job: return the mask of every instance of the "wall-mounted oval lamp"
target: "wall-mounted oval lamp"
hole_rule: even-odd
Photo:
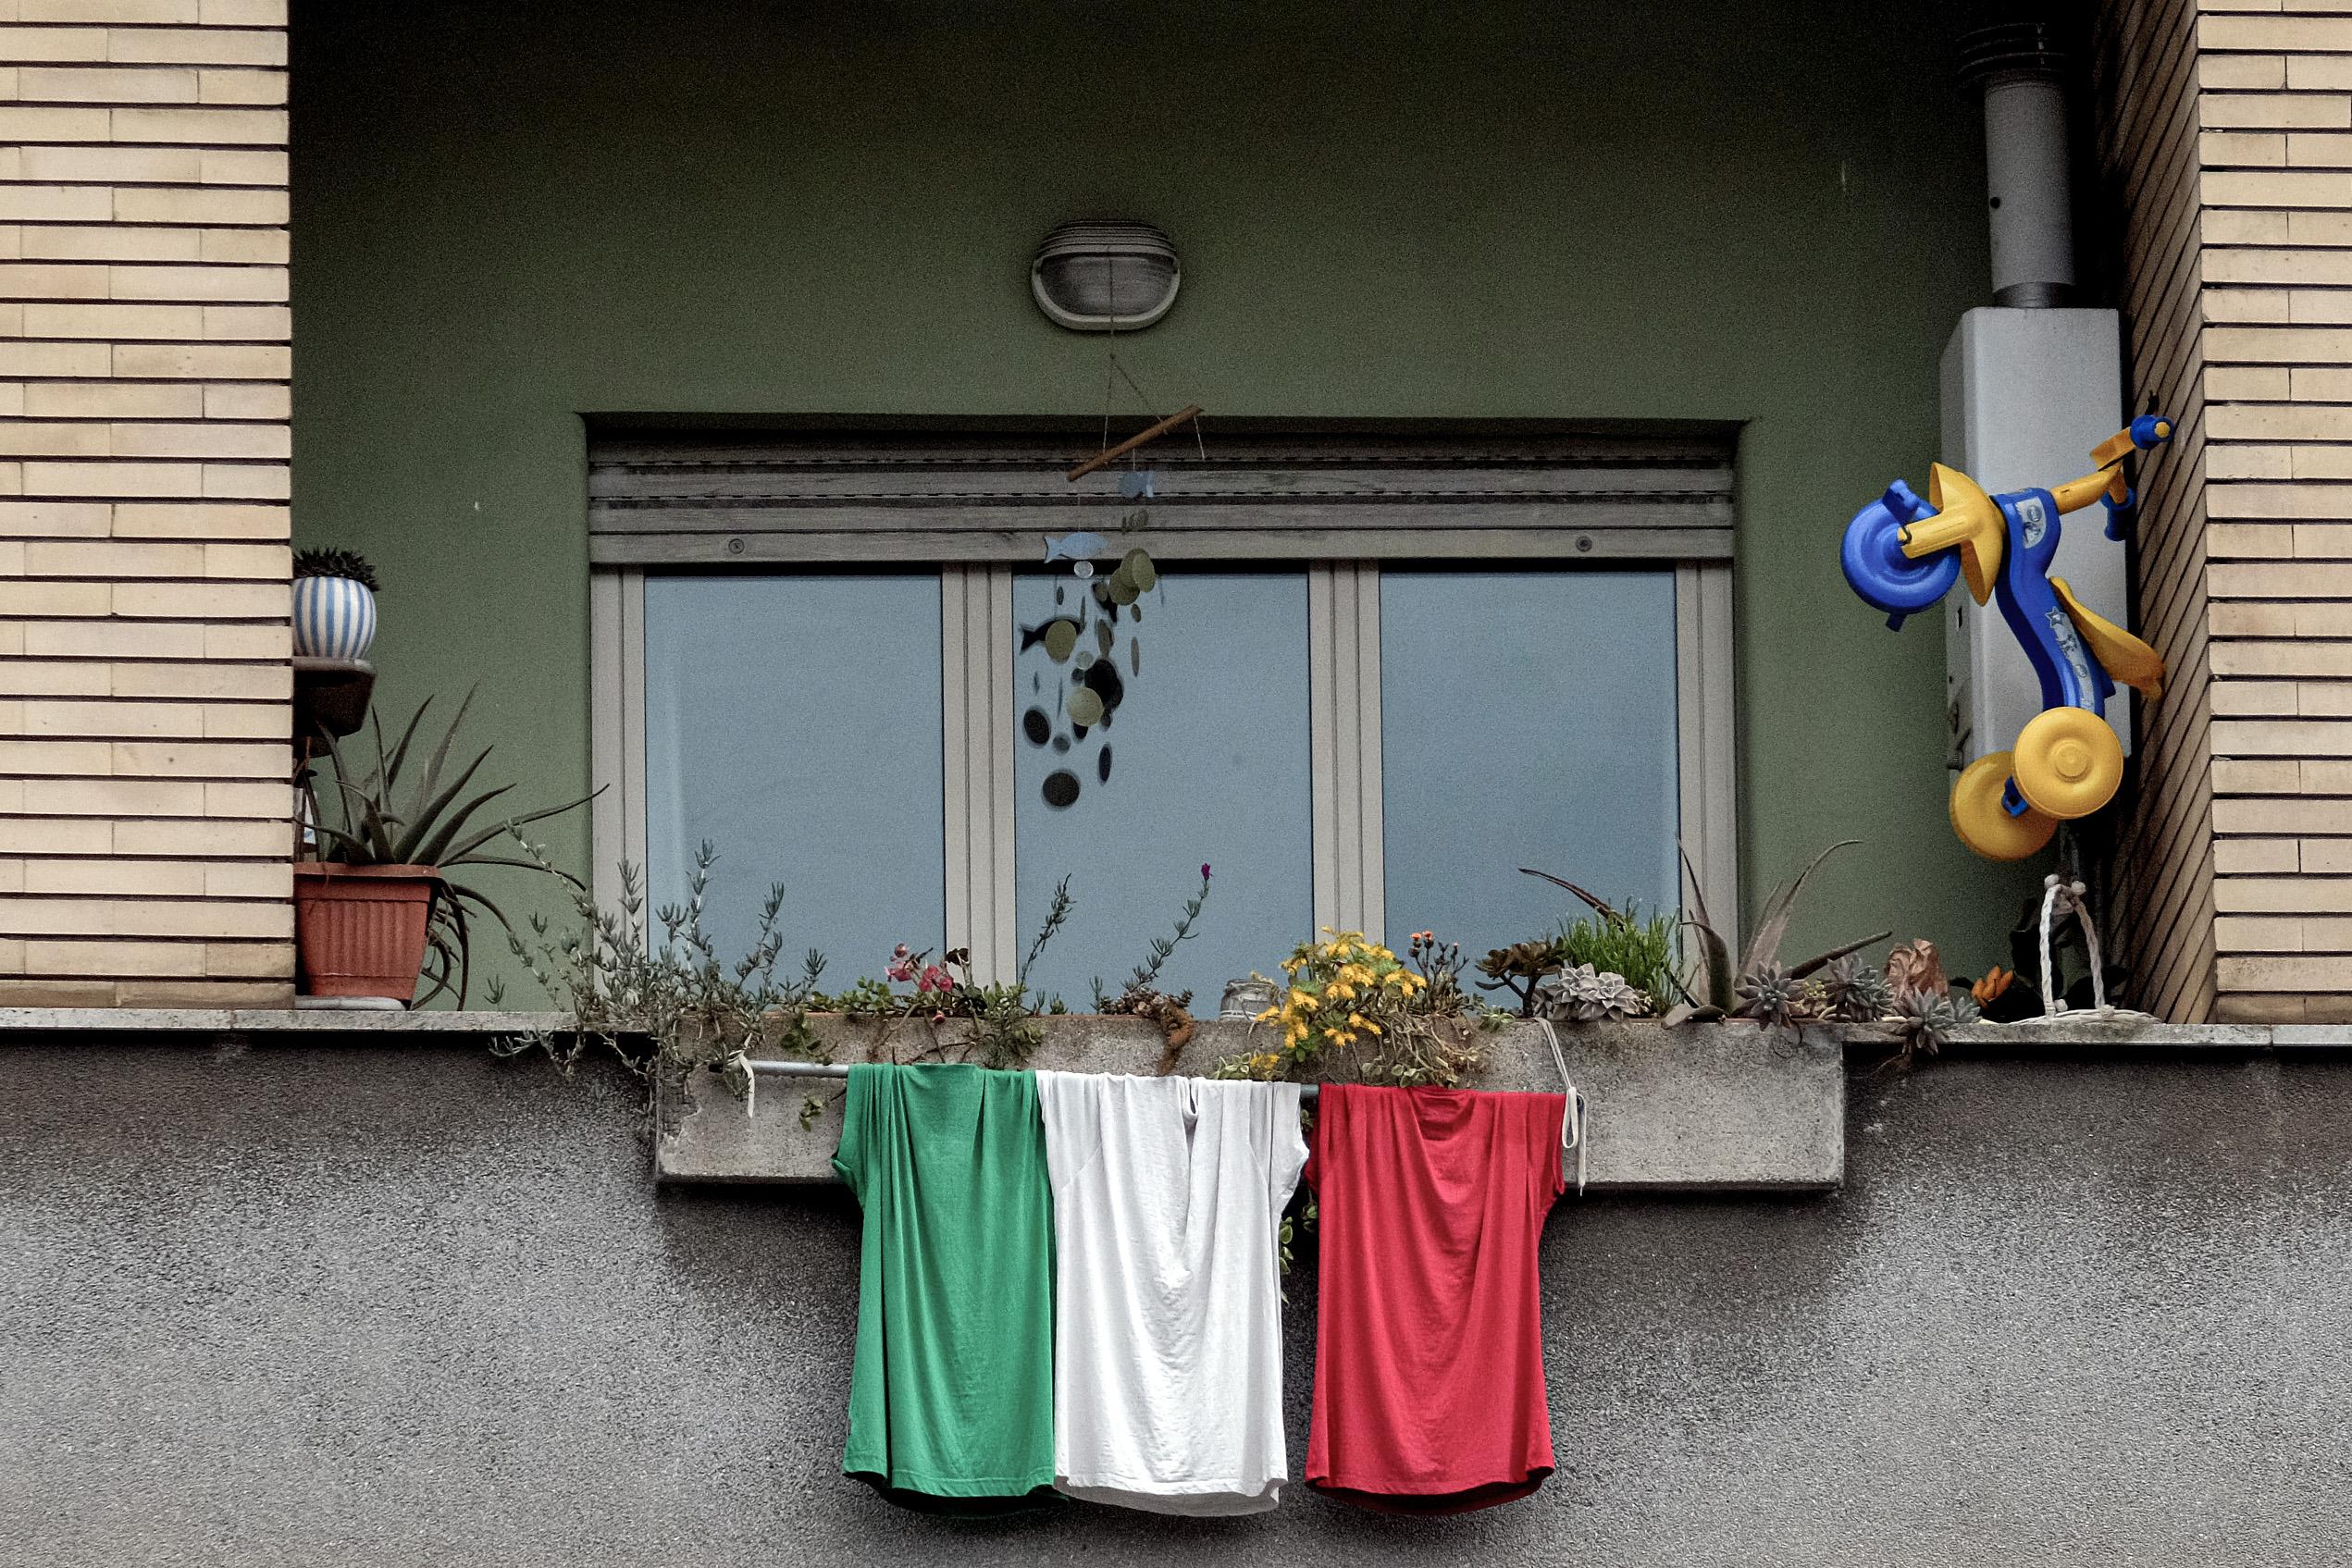
[[[1137,330],[1159,320],[1172,306],[1181,283],[1181,266],[1173,244],[1164,233],[1148,225],[1130,221],[1066,224],[1048,234],[1034,255],[1032,269],[1033,295],[1043,313],[1060,327],[1080,331]]]

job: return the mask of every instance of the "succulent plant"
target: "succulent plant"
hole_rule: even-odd
[[[1894,1006],[1894,991],[1882,971],[1850,955],[1833,962],[1822,975],[1826,1016],[1842,1022],[1873,1022],[1888,1015]]]
[[[1787,1026],[1798,1021],[1803,1009],[1802,982],[1777,962],[1767,961],[1757,966],[1740,979],[1734,992],[1738,1005],[1735,1016],[1750,1019],[1776,1026]]]
[[[1489,979],[1475,982],[1483,991],[1505,990],[1520,1003],[1518,1017],[1531,1018],[1537,1015],[1538,989],[1544,977],[1560,969],[1565,965],[1565,951],[1558,937],[1523,941],[1505,948],[1491,950],[1475,967]]]
[[[1577,971],[1570,969],[1540,976],[1534,982],[1529,1003],[1534,1016],[1559,1021],[1575,1021],[1574,1001],[1569,990]]]
[[[358,582],[372,592],[378,591],[379,586],[373,565],[356,551],[331,548],[303,549],[294,552],[291,575],[295,577],[327,577],[344,578]]]
[[[1477,964],[1479,970],[1494,979],[1508,975],[1526,977],[1539,975],[1558,967],[1561,961],[1560,945],[1555,938],[1521,941],[1505,948],[1492,950]]]
[[[1697,890],[1697,871],[1685,851],[1683,859],[1692,890],[1684,922],[1696,940],[1702,958],[1701,983],[1705,1002],[1699,1006],[1672,1008],[1665,1020],[1670,1024],[1688,1018],[1727,1015],[1752,1016],[1742,1002],[1742,994],[1756,987],[1767,969],[1779,969],[1784,980],[1801,982],[1841,957],[1860,951],[1892,933],[1884,932],[1845,944],[1782,969],[1778,955],[1798,900],[1812,875],[1834,852],[1858,841],[1840,841],[1819,852],[1789,884],[1776,888],[1765,903],[1760,921],[1736,962]],[[1790,986],[1792,1005],[1799,999]]]
[[[1615,1020],[1647,1016],[1651,1010],[1648,997],[1623,976],[1612,971],[1596,971],[1589,963],[1551,975],[1539,982],[1538,1004],[1544,1017],[1566,1021]]]
[[[1937,1056],[1957,1028],[1977,1020],[1982,1012],[1972,995],[1949,990],[1939,994],[1915,990],[1904,995],[1897,1004],[1895,1015],[1900,1021],[1904,1037],[1902,1056],[1906,1061],[1917,1055]]]
[[[1587,1005],[1600,1008],[1599,1017],[1609,1019],[1636,1019],[1650,1016],[1654,1009],[1649,995],[1627,978],[1613,971],[1602,971],[1598,974],[1591,999]]]
[[[1988,1006],[2006,994],[2018,978],[2014,970],[2006,970],[1996,965],[1989,969],[1985,976],[1973,983],[1970,988],[1970,995],[1982,1006]]]
[[[1935,943],[1922,939],[1897,947],[1889,954],[1885,971],[1898,1004],[1917,994],[1932,999],[1945,996],[1949,988]]]

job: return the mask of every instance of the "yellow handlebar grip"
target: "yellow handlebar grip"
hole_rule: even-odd
[[[2002,562],[2007,527],[1999,507],[1973,479],[1957,470],[1939,463],[1931,465],[1929,497],[1935,514],[1909,525],[1900,535],[1904,556],[1914,560],[1954,546],[1960,549],[1963,574],[1973,596],[1980,605],[1988,601]]]

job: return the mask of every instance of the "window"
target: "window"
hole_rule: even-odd
[[[1383,572],[1380,605],[1386,907],[1415,928],[1442,931],[1474,955],[1522,939],[1559,916],[1562,892],[1519,872],[1526,866],[1562,874],[1613,902],[1632,899],[1653,911],[1677,904],[1679,818],[1674,583],[1672,571],[1447,571]]]
[[[1054,701],[1071,673],[1034,646],[1016,661],[1016,702],[1024,711],[1014,771],[1017,932],[1035,932],[1058,879],[1068,874],[1078,907],[1070,938],[1050,947],[1031,978],[1043,993],[1085,1007],[1096,978],[1115,995],[1153,937],[1165,935],[1205,862],[1214,867],[1210,912],[1168,963],[1162,985],[1215,999],[1226,981],[1266,968],[1312,927],[1308,595],[1304,570],[1262,572],[1188,571],[1170,575],[1126,645],[1144,650],[1109,720],[1078,738]],[[1013,580],[1016,631],[1047,621],[1070,578],[1023,573]],[[1058,772],[1080,793],[1067,807],[1048,803],[1045,784]]]
[[[1403,937],[1432,927],[1478,953],[1556,919],[1566,896],[1516,872],[1529,864],[1658,909],[1683,895],[1677,845],[1688,847],[1715,914],[1733,907],[1729,442],[1727,436],[1215,437],[1207,465],[1170,456],[1143,538],[1162,568],[1141,621],[1119,617],[1116,648],[1054,660],[1037,634],[1087,592],[1064,565],[1038,566],[1044,535],[1117,526],[1116,477],[1071,488],[1059,473],[1084,438],[597,432],[590,449],[598,872],[609,895],[613,862],[650,863],[656,899],[675,898],[696,843],[718,843],[713,930],[736,941],[774,881],[786,883],[787,949],[823,947],[836,982],[877,970],[892,942],[969,946],[984,977],[1010,977],[1062,875],[1080,901],[1076,919],[1030,976],[1038,991],[1086,1007],[1097,980],[1112,992],[1212,863],[1210,911],[1163,977],[1212,1007],[1225,981],[1269,965],[1319,924]]]
[[[725,956],[749,950],[772,884],[787,889],[780,932],[786,971],[811,946],[841,955],[887,954],[897,940],[938,948],[944,936],[942,729],[936,722],[904,723],[897,715],[939,711],[941,603],[936,574],[656,574],[644,583],[645,864],[650,905],[684,904],[699,846],[709,840],[724,858],[711,875],[704,927]]]

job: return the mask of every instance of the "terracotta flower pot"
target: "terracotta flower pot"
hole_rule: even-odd
[[[407,1004],[413,1000],[426,950],[431,901],[441,879],[435,869],[423,866],[354,866],[299,861],[295,866],[296,937],[299,991],[307,995],[383,997]]]

